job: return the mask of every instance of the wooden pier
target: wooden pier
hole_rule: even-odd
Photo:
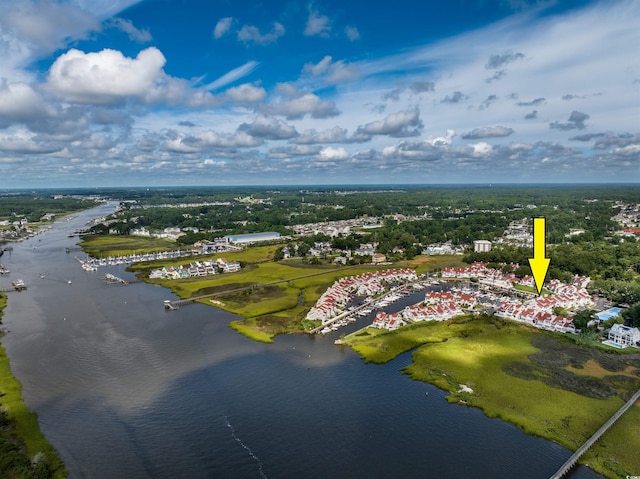
[[[8,292],[19,291],[23,291],[27,289],[27,285],[21,280],[17,280],[12,282],[12,287],[8,288],[4,288],[0,289],[0,292],[6,293]]]
[[[640,389],[638,391],[595,433],[565,462],[551,478],[552,479],[560,479],[566,475],[571,470],[578,460],[600,437],[603,434],[640,398]]]
[[[166,300],[164,301],[164,305],[165,309],[170,310],[177,310],[182,305],[190,304],[194,302],[194,300],[190,299],[183,299],[185,300],[180,300],[174,301]]]

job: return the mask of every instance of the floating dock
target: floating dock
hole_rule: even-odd
[[[19,279],[17,280],[12,282],[12,288],[6,288],[0,289],[1,293],[2,292],[23,291],[27,289],[27,285],[26,284],[23,280]]]

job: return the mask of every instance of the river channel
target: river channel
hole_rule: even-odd
[[[480,410],[446,403],[444,391],[410,379],[398,371],[411,362],[410,352],[385,365],[367,364],[349,349],[332,344],[340,332],[319,336],[295,335],[278,337],[272,345],[253,342],[227,327],[237,317],[212,307],[194,304],[167,313],[162,306],[165,299],[177,299],[168,290],[148,284],[108,285],[102,279],[107,272],[132,279],[122,266],[85,272],[74,258],[80,251],[64,252],[78,240],[67,235],[93,218],[113,212],[113,204],[97,207],[56,223],[50,231],[14,245],[13,252],[4,254],[1,262],[12,271],[9,277],[0,277],[0,288],[21,277],[29,285],[26,292],[10,292],[3,323],[8,333],[3,339],[13,371],[22,384],[25,403],[39,415],[41,429],[60,454],[73,478],[403,478],[548,478],[572,454],[568,450],[544,439],[528,436],[511,424],[486,417]],[[602,477],[581,466],[570,477],[583,479]]]

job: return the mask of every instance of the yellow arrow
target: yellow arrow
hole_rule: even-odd
[[[529,258],[529,262],[532,272],[538,293],[540,296],[542,290],[545,278],[547,274],[550,262],[550,258],[546,258],[546,220],[543,216],[534,218],[533,233],[533,250],[534,258]]]

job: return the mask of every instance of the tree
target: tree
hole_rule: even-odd
[[[628,308],[623,310],[621,314],[624,320],[626,325],[633,327],[640,327],[640,302],[637,302]]]
[[[597,320],[594,310],[584,310],[576,312],[573,318],[573,323],[576,329],[585,330],[587,327],[589,322],[593,320]]]
[[[281,247],[277,249],[274,254],[274,261],[279,261],[283,259],[284,259],[284,247]]]

